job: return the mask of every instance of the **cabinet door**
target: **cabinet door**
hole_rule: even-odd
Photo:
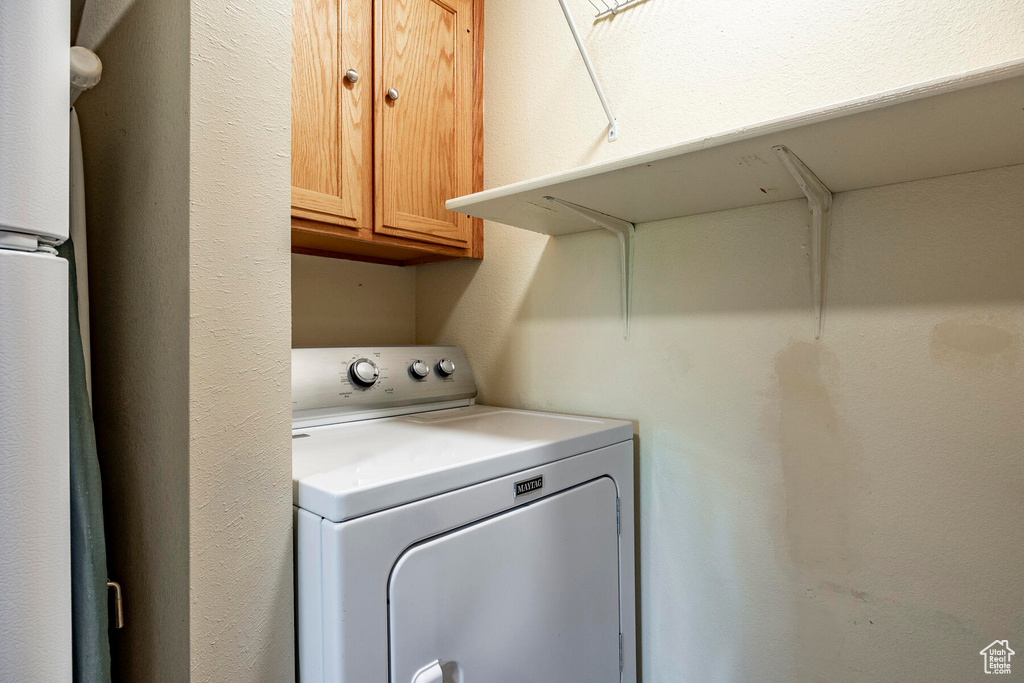
[[[473,76],[474,63],[473,0],[378,0],[376,28],[377,86],[376,101],[377,123],[376,205],[375,230],[379,233],[434,243],[462,247],[468,246],[473,235],[471,218],[445,210],[445,200],[473,192],[474,117]],[[398,98],[388,97],[391,89]]]
[[[372,104],[372,0],[293,0],[292,45],[292,216],[353,228],[369,228],[372,220],[372,163],[373,159]],[[348,69],[359,75],[355,83],[345,77]]]

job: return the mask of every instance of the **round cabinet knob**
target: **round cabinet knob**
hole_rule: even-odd
[[[399,92],[394,88],[389,88],[386,94],[388,99],[393,101],[399,99]]]
[[[356,83],[360,77],[359,73],[353,69],[348,69],[345,74],[346,80],[352,83]]]
[[[454,362],[449,359],[445,358],[439,361],[437,365],[437,371],[443,376],[449,376],[453,374],[456,368]]]
[[[429,366],[421,360],[416,360],[411,365],[409,369],[411,374],[418,379],[423,379],[427,377],[430,371]]]
[[[371,360],[363,358],[352,363],[349,367],[349,374],[352,381],[356,384],[363,387],[369,387],[375,384],[379,376],[379,369]]]

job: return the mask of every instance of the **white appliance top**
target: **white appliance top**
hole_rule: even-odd
[[[293,435],[293,492],[295,505],[336,522],[421,499],[631,439],[633,429],[630,422],[515,410],[476,405],[467,407],[294,430]]]
[[[473,398],[464,398],[468,388],[475,397],[475,384],[466,358],[456,347],[388,347],[376,349],[293,349],[293,493],[295,505],[336,523],[632,439],[632,426],[630,422],[473,405]],[[411,367],[421,356],[429,370],[424,378],[417,377],[424,367]],[[454,371],[450,364],[438,369],[444,358],[454,362]],[[321,371],[313,369],[313,361],[323,362]],[[367,359],[377,369],[362,365]]]

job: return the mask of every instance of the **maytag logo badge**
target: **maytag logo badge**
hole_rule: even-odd
[[[528,479],[516,482],[514,486],[514,497],[534,492],[543,488],[544,484],[544,477],[542,475]]]

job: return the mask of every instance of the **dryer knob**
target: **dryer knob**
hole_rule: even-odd
[[[453,374],[455,370],[455,366],[454,362],[446,358],[442,358],[437,365],[437,371],[443,376],[449,376]]]
[[[349,374],[352,381],[356,384],[363,387],[369,387],[375,384],[379,376],[379,369],[370,359],[362,358],[350,364],[349,369]]]
[[[411,374],[418,379],[424,379],[429,375],[430,369],[428,365],[421,360],[416,360],[411,364],[409,369]]]

